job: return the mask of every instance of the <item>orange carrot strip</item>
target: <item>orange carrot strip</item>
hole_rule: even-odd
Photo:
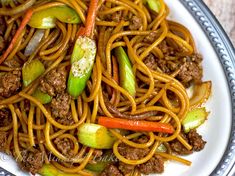
[[[83,36],[85,33],[85,28],[84,27],[80,27],[80,28],[77,33],[76,36],[77,39],[79,36]]]
[[[103,117],[99,117],[98,120],[98,124],[102,125],[108,128],[116,128],[129,130],[138,131],[148,131],[155,132],[168,133],[172,134],[174,131],[174,129],[172,125],[166,123],[156,122],[145,121],[131,120],[124,119],[118,118]]]
[[[97,10],[98,4],[98,0],[91,0],[90,2],[88,11],[86,21],[85,27],[86,31],[85,32],[85,36],[90,37],[91,37],[92,32],[94,27],[95,21]]]
[[[25,27],[31,18],[32,14],[33,16],[33,11],[34,10],[31,9],[27,10],[27,11],[21,23],[14,36],[10,44],[5,52],[0,59],[0,65],[3,61],[4,63],[4,61],[13,49],[14,46],[17,40]]]

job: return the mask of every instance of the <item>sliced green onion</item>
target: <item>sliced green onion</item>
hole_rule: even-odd
[[[131,63],[126,53],[122,47],[119,47],[115,48],[115,55],[118,61],[119,66],[120,82],[122,87],[126,90],[134,97],[136,92],[135,83],[135,77],[133,72]]]
[[[147,4],[148,4],[149,8],[155,12],[159,13],[160,9],[161,9],[161,5],[159,1],[160,0],[146,0]]]
[[[71,67],[70,71],[67,85],[68,93],[75,98],[77,98],[82,92],[86,86],[87,81],[90,77],[94,63],[96,54],[96,46],[95,41],[89,38],[84,36],[79,36],[75,44],[71,58]]]

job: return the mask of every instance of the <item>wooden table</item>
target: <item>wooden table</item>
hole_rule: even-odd
[[[204,1],[215,15],[220,22],[223,27],[229,36],[234,46],[235,46],[235,0],[204,0]]]

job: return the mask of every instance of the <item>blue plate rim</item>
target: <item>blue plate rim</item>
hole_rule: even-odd
[[[224,153],[220,161],[210,175],[211,176],[223,176],[231,174],[233,175],[232,168],[235,167],[235,49],[226,33],[223,28],[219,22],[207,6],[202,0],[179,0],[184,6],[191,14],[201,27],[207,36],[215,51],[223,68],[227,81],[232,104],[232,121],[230,135],[228,144]]]
[[[210,10],[202,0],[179,0],[184,6],[191,14],[201,27],[207,36],[215,51],[223,68],[227,81],[229,88],[232,105],[232,119],[231,130],[228,144],[226,149],[220,161],[213,171],[209,176],[224,176],[230,174],[235,174],[230,172],[234,166],[235,168],[235,49],[226,33],[222,27],[219,22]],[[12,176],[13,174],[0,167],[0,176]]]

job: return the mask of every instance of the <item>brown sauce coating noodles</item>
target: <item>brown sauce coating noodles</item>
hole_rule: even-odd
[[[93,175],[85,167],[95,156],[95,149],[86,147],[79,143],[77,136],[77,128],[84,123],[96,123],[99,115],[110,117],[117,115],[122,118],[139,119],[148,119],[160,122],[169,123],[174,126],[174,134],[166,135],[162,133],[144,132],[130,132],[125,136],[120,131],[110,130],[117,139],[113,147],[113,153],[123,164],[138,165],[148,162],[155,154],[160,144],[165,143],[169,147],[170,142],[177,139],[186,149],[191,150],[192,146],[186,139],[181,136],[181,123],[190,108],[189,98],[186,89],[187,83],[195,81],[192,75],[188,82],[183,82],[179,75],[187,62],[182,59],[188,58],[197,53],[193,38],[188,29],[179,23],[167,19],[170,10],[163,0],[159,0],[161,8],[158,13],[151,11],[142,0],[100,0],[95,26],[94,35],[98,48],[94,66],[86,88],[78,98],[72,100],[69,106],[69,115],[72,125],[65,124],[54,117],[49,104],[44,105],[31,95],[40,86],[40,82],[52,69],[64,67],[68,71],[70,67],[69,61],[78,32],[82,24],[69,24],[57,21],[55,28],[45,29],[43,37],[33,53],[29,56],[24,56],[24,50],[37,29],[27,26],[20,35],[12,51],[0,66],[0,72],[8,73],[21,70],[24,63],[39,58],[45,67],[45,72],[38,78],[26,87],[22,87],[9,97],[2,96],[0,91],[0,111],[4,109],[10,109],[12,119],[12,123],[0,127],[0,132],[7,132],[7,145],[3,151],[11,154],[19,161],[23,160],[22,151],[30,148],[30,152],[41,152],[45,155],[43,163],[50,163],[62,171],[69,173],[77,173],[83,175]],[[16,29],[20,24],[25,11],[30,8],[39,11],[64,4],[74,9],[81,18],[82,23],[85,23],[89,1],[72,0],[68,1],[64,0],[50,1],[20,0],[22,1],[13,1],[8,5],[2,4],[0,8],[0,18],[4,19],[6,28],[2,35],[0,30],[0,39],[4,39],[4,44],[9,44]],[[136,81],[136,97],[131,96],[129,92],[120,86],[118,63],[112,51],[119,46],[124,47],[133,66],[133,70]],[[149,149],[148,155],[137,160],[128,158],[121,155],[118,148],[122,142],[131,147],[142,149]],[[55,139],[71,141],[69,150],[74,154],[71,158],[56,147]],[[164,158],[175,160],[190,166],[191,162],[168,153],[158,154]],[[142,135],[148,138],[148,142],[142,143],[134,141]],[[59,160],[54,161],[50,160],[49,153]],[[16,62],[20,66],[8,66],[12,62]],[[6,49],[5,45],[0,52],[0,58]],[[141,175],[137,168],[132,175]],[[0,89],[2,80],[0,74]],[[39,172],[34,170],[31,172]]]

